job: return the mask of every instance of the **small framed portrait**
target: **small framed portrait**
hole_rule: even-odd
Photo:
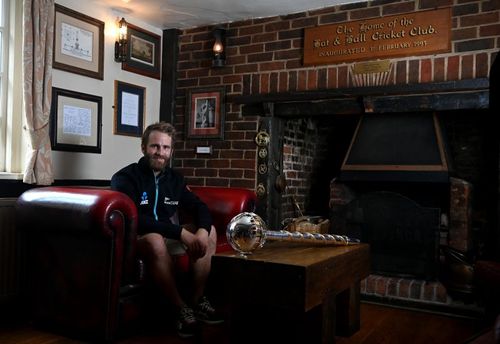
[[[114,110],[115,114],[114,129],[114,134],[120,135],[141,137],[143,132],[145,117],[145,103],[146,89],[143,87],[115,80],[115,95]]]
[[[54,150],[76,152],[101,153],[101,136],[102,114],[102,97],[53,87],[50,120],[50,133],[52,148]]]
[[[215,88],[205,88],[189,90],[187,94],[186,113],[186,137],[189,139],[223,139],[224,135],[224,121],[225,109],[224,98],[225,94],[223,86]]]
[[[104,22],[98,20],[55,3],[55,16],[53,66],[54,68],[103,80],[104,69],[103,65],[104,55]]]
[[[122,63],[122,69],[128,71],[154,78],[160,79],[160,68],[161,38],[160,36],[145,30],[131,24],[128,24],[127,31],[127,38],[128,42],[127,47],[128,60]]]

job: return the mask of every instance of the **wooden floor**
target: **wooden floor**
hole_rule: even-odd
[[[385,344],[398,343],[431,343],[448,344],[469,343],[474,338],[485,332],[486,326],[478,319],[462,318],[419,311],[396,308],[362,302],[361,309],[361,330],[349,338],[337,337],[337,344],[370,343],[381,343]],[[229,323],[220,325],[204,327],[202,337],[197,339],[182,339],[178,338],[172,326],[159,327],[146,329],[143,334],[138,334],[118,341],[117,344],[166,344],[186,344],[193,343],[224,344],[229,343],[228,329]],[[75,340],[44,332],[25,326],[0,326],[0,344],[82,344],[87,342]],[[268,324],[259,324],[263,329]],[[266,343],[264,339],[261,343]]]

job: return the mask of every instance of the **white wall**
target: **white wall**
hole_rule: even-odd
[[[121,70],[121,64],[114,61],[114,32],[113,28],[117,17],[122,16],[130,23],[161,36],[162,30],[135,19],[127,14],[120,14],[106,7],[95,1],[69,0],[56,0],[58,4],[69,8],[105,22],[104,75],[104,81],[56,69],[53,69],[53,86],[64,89],[95,95],[102,97],[102,154],[53,151],[53,159],[55,179],[91,179],[102,180],[110,179],[114,172],[126,165],[137,160],[142,154],[140,150],[140,138],[113,134],[114,118],[114,81],[118,80],[146,88],[145,107],[145,126],[159,120],[160,92],[160,80]]]

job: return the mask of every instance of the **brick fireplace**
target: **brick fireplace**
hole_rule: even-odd
[[[389,193],[415,202],[415,211],[421,211],[421,207],[430,209],[430,215],[434,222],[426,235],[428,242],[427,249],[434,253],[427,257],[428,271],[419,271],[420,267],[405,271],[375,264],[372,268],[372,275],[362,282],[362,294],[369,298],[421,303],[433,305],[447,305],[453,302],[453,298],[470,300],[473,290],[469,276],[450,276],[447,256],[437,248],[440,244],[463,253],[468,257],[480,254],[487,236],[485,225],[487,221],[488,193],[489,182],[485,179],[487,175],[488,157],[484,148],[487,143],[485,139],[485,127],[481,119],[488,114],[483,110],[476,110],[472,113],[464,111],[436,112],[443,128],[450,168],[444,181],[364,180],[342,180],[341,167],[360,116],[344,117],[333,119],[287,119],[283,147],[284,169],[287,173],[288,187],[283,204],[283,215],[292,217],[297,215],[289,197],[294,196],[304,208],[306,213],[331,218],[331,232],[342,234],[360,235],[346,228],[356,224],[356,207],[348,208],[362,196]],[[386,245],[382,252],[391,251]],[[388,259],[399,259],[396,254]],[[346,212],[350,212],[351,218],[346,218]],[[382,198],[377,198],[376,202],[381,202]],[[404,240],[412,240],[407,235]],[[372,260],[377,255],[372,252]],[[421,213],[416,214],[420,219]]]
[[[390,0],[341,5],[282,16],[254,19],[222,24],[227,30],[226,67],[211,68],[212,26],[187,29],[178,34],[179,51],[175,78],[161,81],[173,86],[174,102],[164,108],[175,109],[166,120],[173,121],[180,133],[176,144],[175,165],[186,176],[187,182],[196,185],[241,187],[265,191],[259,198],[259,210],[273,229],[286,217],[296,216],[292,197],[308,214],[330,217],[330,181],[338,179],[341,166],[360,117],[367,112],[377,113],[436,112],[447,135],[448,150],[454,167],[452,176],[470,185],[472,190],[470,208],[459,211],[470,211],[470,221],[461,225],[471,227],[471,241],[479,253],[489,245],[490,252],[496,252],[500,244],[498,232],[498,142],[495,122],[489,112],[489,71],[497,56],[500,34],[499,27],[500,9],[498,1],[418,1]],[[387,75],[353,75],[355,62],[316,66],[304,66],[302,62],[304,37],[304,29],[316,26],[408,13],[444,7],[452,8],[451,51],[430,55],[389,58],[391,67]],[[226,87],[226,112],[224,124],[224,141],[188,140],[182,135],[186,121],[186,94],[190,88]],[[398,290],[403,295],[443,295],[442,286],[429,287],[434,282],[421,279],[423,284],[404,282],[394,279],[379,285],[381,278],[376,278],[365,285],[377,285],[378,290]],[[262,162],[254,139],[262,129],[271,135],[268,155]],[[425,204],[451,216],[449,205],[450,192],[441,192],[444,205]],[[196,147],[208,145],[213,148],[211,155],[196,154]],[[276,189],[278,177],[287,179],[287,189],[279,193]],[[268,168],[266,174],[258,173],[261,164]],[[163,61],[173,61],[167,54]],[[378,79],[380,83],[366,83]]]

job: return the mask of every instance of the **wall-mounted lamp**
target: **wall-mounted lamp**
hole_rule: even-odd
[[[226,31],[224,28],[218,27],[214,29],[213,34],[215,39],[213,47],[213,54],[212,66],[215,67],[223,67],[225,64],[225,35]]]
[[[127,61],[127,23],[123,17],[117,23],[117,35],[115,43],[115,62],[123,62]]]

